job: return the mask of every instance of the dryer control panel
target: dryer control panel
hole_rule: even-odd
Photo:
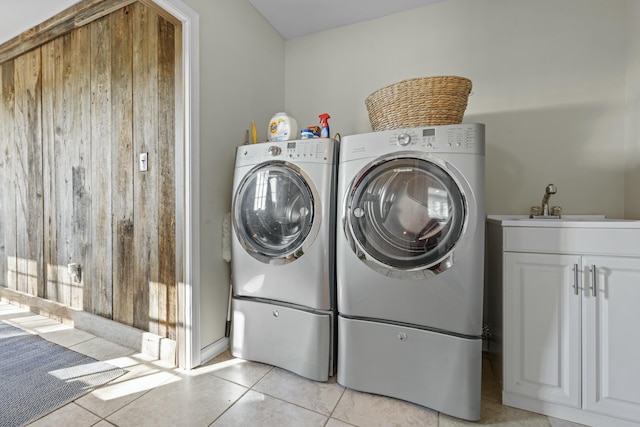
[[[335,162],[334,148],[337,143],[332,138],[314,138],[309,139],[269,142],[246,145],[242,145],[237,148],[236,163],[236,167],[251,165],[273,160],[278,160],[296,162],[307,162],[331,164]]]
[[[344,136],[341,141],[340,162],[343,163],[352,160],[368,157],[375,158],[383,155],[405,151],[411,151],[427,153],[440,153],[485,155],[485,125],[478,123],[430,126],[411,128],[403,128]]]
[[[457,152],[476,152],[479,134],[477,127],[464,125],[450,125],[446,126],[440,126],[420,128],[399,129],[391,131],[389,139],[390,145],[395,145],[402,148],[417,148],[436,151]]]

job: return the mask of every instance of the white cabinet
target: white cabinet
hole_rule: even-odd
[[[496,351],[502,354],[503,404],[589,425],[600,426],[639,425],[640,421],[640,229],[610,228],[607,233],[582,225],[574,230],[570,227],[510,227],[499,224],[488,225],[488,267],[502,271],[488,274],[489,300],[489,311],[500,309],[502,318],[495,322],[503,329],[495,332],[500,338]]]
[[[584,384],[583,407],[587,410],[640,422],[640,258],[591,256],[583,258],[583,285],[588,290],[583,300],[583,378]]]
[[[580,408],[581,401],[581,298],[575,295],[571,285],[574,281],[574,267],[580,264],[580,256],[519,253],[506,253],[504,269],[505,278],[504,299],[504,391]]]

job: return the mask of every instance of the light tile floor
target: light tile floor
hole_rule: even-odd
[[[335,377],[326,383],[310,381],[281,369],[264,364],[236,359],[227,352],[203,366],[191,371],[185,371],[58,322],[4,302],[0,302],[0,320],[34,333],[60,345],[128,370],[127,374],[32,423],[29,427],[188,426],[293,426],[297,427],[312,426],[340,427],[357,426],[411,426],[456,427],[476,424],[489,426],[574,427],[578,425],[563,421],[500,405],[500,391],[486,362],[483,367],[482,418],[478,423],[467,422],[400,400],[349,390],[337,384]]]

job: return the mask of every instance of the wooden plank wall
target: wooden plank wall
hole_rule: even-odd
[[[134,283],[135,277],[133,269],[134,256],[123,256],[134,252],[133,221],[134,216],[133,205],[134,197],[133,180],[134,168],[130,166],[134,158],[133,145],[133,99],[129,96],[133,91],[133,74],[124,70],[133,70],[133,23],[129,9],[125,8],[111,14],[111,40],[112,52],[122,52],[112,56],[111,89],[112,127],[112,169],[117,171],[112,180],[113,191],[120,196],[112,200],[115,239],[113,253],[123,255],[113,257],[113,297],[115,302],[113,306],[113,317],[122,323],[133,325],[134,304],[125,302],[134,300]]]
[[[93,194],[112,194],[112,174],[109,167],[109,173],[96,165],[112,165],[112,152],[111,147],[114,142],[112,135],[111,92],[111,29],[109,17],[99,20],[90,25],[90,44],[92,51],[90,58],[90,89],[91,97],[90,138],[92,142],[91,159],[90,179]],[[90,217],[94,222],[89,239],[94,243],[88,254],[88,264],[94,266],[91,270],[91,287],[87,288],[84,298],[84,305],[92,307],[92,311],[105,317],[112,317],[113,310],[111,304],[113,293],[112,289],[113,277],[112,271],[113,265],[111,261],[113,251],[112,203],[112,198],[92,198]]]
[[[158,223],[163,226],[159,227],[158,246],[159,255],[158,272],[158,313],[167,313],[167,318],[159,322],[157,334],[176,340],[177,310],[172,308],[177,307],[177,275],[176,270],[177,260],[176,248],[177,242],[175,229],[176,225],[176,161],[175,156],[176,126],[175,119],[176,73],[175,69],[176,45],[176,37],[174,25],[163,19],[159,19],[158,44],[158,98],[164,101],[158,103],[158,116],[159,120],[158,133],[158,158],[171,160],[157,164],[159,183],[159,199],[163,202],[158,204]],[[173,287],[166,284],[174,284]]]
[[[2,114],[0,118],[2,125],[0,129],[2,133],[2,167],[0,171],[3,185],[0,185],[0,206],[2,217],[0,224],[2,241],[0,245],[0,250],[2,254],[2,278],[5,285],[17,291],[17,247],[16,243],[17,237],[17,188],[15,173],[17,166],[15,162],[17,147],[14,141],[15,105],[14,60],[1,64],[0,68],[2,75]]]
[[[16,58],[14,71],[15,95],[14,138],[16,150],[15,176],[17,189],[17,253],[17,290],[31,294],[36,294],[44,290],[42,271],[43,254],[42,249],[42,234],[43,230],[42,213],[43,209],[41,129],[41,74],[40,53],[38,49]]]
[[[42,179],[41,124],[41,84],[40,53],[37,49],[2,65],[2,101],[0,105],[2,113],[2,183],[0,193],[0,212],[3,216],[1,222],[0,235],[4,239],[0,243],[0,252],[2,256],[2,277],[10,288],[26,293],[35,294],[44,290],[43,277],[41,273],[43,266],[42,237],[43,228],[42,215],[43,198]]]
[[[5,183],[0,190],[0,250],[2,274],[0,285],[90,312],[147,331],[175,339],[176,317],[175,128],[175,26],[143,4],[133,3],[0,65],[1,90],[0,105],[1,137],[0,178]],[[82,270],[81,280],[75,280],[66,269],[69,263],[78,263]],[[148,153],[148,172],[138,171],[139,153]]]

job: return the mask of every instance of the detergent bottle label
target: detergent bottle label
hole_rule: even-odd
[[[297,138],[297,124],[296,120],[282,112],[274,115],[270,121],[268,131],[268,137],[269,141],[284,141]]]

